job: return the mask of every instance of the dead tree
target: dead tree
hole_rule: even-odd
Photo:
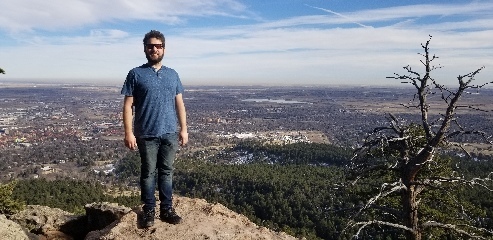
[[[427,42],[421,45],[424,51],[421,62],[425,69],[424,74],[413,70],[410,66],[403,67],[408,72],[404,75],[395,73],[391,78],[412,85],[416,91],[414,99],[404,107],[417,109],[420,116],[420,122],[413,124],[404,124],[396,116],[389,114],[389,126],[375,128],[367,137],[361,147],[355,151],[355,155],[351,162],[351,171],[357,172],[360,178],[371,175],[392,173],[391,178],[387,178],[376,195],[366,202],[352,218],[346,230],[352,229],[355,233],[352,238],[359,238],[366,227],[377,226],[401,230],[406,239],[413,240],[422,240],[423,234],[433,229],[446,229],[447,232],[467,238],[480,239],[490,239],[493,235],[493,230],[479,227],[466,220],[449,223],[430,219],[422,220],[421,215],[423,191],[432,191],[436,189],[461,185],[466,186],[480,186],[491,192],[491,180],[489,175],[481,178],[467,179],[451,171],[439,171],[437,167],[445,164],[440,157],[439,151],[451,145],[450,138],[462,134],[477,134],[490,144],[490,139],[481,131],[464,129],[456,120],[456,111],[462,107],[475,108],[471,106],[462,106],[458,104],[462,96],[472,90],[478,90],[491,82],[480,85],[473,84],[475,77],[484,67],[478,69],[468,74],[457,77],[458,87],[454,89],[438,83],[431,75],[432,71],[442,67],[431,64],[439,57],[429,54],[431,35]],[[438,95],[443,102],[446,109],[438,114],[430,114],[431,105],[428,98],[431,94]],[[374,209],[394,217],[381,220],[370,217],[364,213]],[[391,207],[378,205],[390,196],[399,200]]]

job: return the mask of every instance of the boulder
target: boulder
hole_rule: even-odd
[[[0,236],[4,239],[13,239],[24,240],[28,240],[30,239],[26,233],[21,226],[17,223],[11,220],[7,219],[5,215],[1,214],[0,217]]]

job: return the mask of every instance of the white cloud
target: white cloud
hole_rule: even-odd
[[[0,28],[12,32],[19,32],[37,30],[46,30],[53,31],[59,29],[68,29],[73,27],[77,27],[104,22],[111,22],[118,21],[129,22],[138,20],[155,21],[162,22],[168,24],[174,24],[182,22],[186,16],[212,16],[216,15],[225,16],[237,16],[245,12],[245,6],[237,1],[233,0],[207,0],[203,1],[187,0],[171,0],[166,1],[152,0],[114,0],[110,1],[88,0],[51,0],[47,1],[25,0],[8,1],[6,0],[2,2],[2,16],[0,16]]]
[[[167,37],[165,64],[177,70],[185,83],[202,84],[233,83],[244,84],[348,83],[353,84],[363,83],[388,84],[391,80],[384,78],[401,71],[403,66],[410,65],[419,69],[420,44],[428,40],[428,35],[432,35],[431,51],[441,57],[436,61],[446,68],[437,71],[437,75],[450,83],[460,74],[465,74],[485,65],[485,70],[478,76],[478,80],[491,76],[493,69],[493,16],[484,12],[493,10],[493,2],[460,5],[424,5],[387,8],[335,14],[321,9],[319,15],[303,16],[225,27],[203,27],[199,28],[167,26],[164,31]],[[0,63],[9,76],[17,78],[82,78],[97,79],[104,78],[122,81],[129,69],[142,64],[145,60],[141,43],[143,33],[136,33],[126,29],[107,28],[96,25],[84,35],[72,36],[68,34],[39,35],[35,33],[24,33],[19,40],[27,43],[14,46],[0,46]],[[81,16],[93,16],[93,22],[139,20],[150,21],[154,19],[161,21],[171,17],[173,22],[185,22],[184,15],[202,16],[206,15],[227,16],[236,13],[252,15],[245,6],[234,1],[180,1],[163,3],[149,0],[138,2],[121,0],[113,3],[113,9],[93,1],[79,2],[79,7],[91,9],[78,14],[73,21],[67,21],[63,27],[89,24]],[[25,29],[55,28],[57,23],[26,23]],[[169,9],[177,8],[172,15],[161,14],[151,6]],[[53,10],[52,15],[71,15],[60,10]],[[432,18],[433,23],[424,24],[419,18]],[[443,16],[461,15],[443,22]],[[121,16],[117,13],[130,9],[132,13]],[[49,18],[39,17],[41,22]],[[30,65],[26,71],[26,61]],[[98,11],[91,8],[102,8]]]
[[[483,15],[491,15],[491,11],[493,10],[493,2],[475,2],[467,4],[424,4],[410,5],[377,9],[365,10],[356,12],[344,13],[345,17],[355,21],[366,23],[375,22],[388,21],[400,19],[429,17],[430,16],[436,17],[455,16],[464,16],[475,17]]]

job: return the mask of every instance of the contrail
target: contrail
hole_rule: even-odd
[[[341,17],[346,19],[353,23],[366,28],[371,28],[371,26],[368,26],[355,21],[348,17],[336,12],[332,11],[331,10],[318,7],[307,5],[309,4],[304,4],[307,6],[312,8],[317,9],[334,14]]]

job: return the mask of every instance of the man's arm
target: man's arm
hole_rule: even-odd
[[[123,122],[125,134],[124,142],[126,147],[132,150],[134,150],[137,148],[136,139],[133,132],[133,108],[132,110],[133,102],[133,97],[131,96],[125,96],[124,100],[123,111]]]
[[[180,146],[183,146],[187,144],[188,140],[188,134],[186,118],[186,111],[184,103],[182,94],[181,93],[177,95],[176,95],[175,99],[176,109],[176,115],[177,113],[178,120],[180,127],[179,138],[179,142]]]

